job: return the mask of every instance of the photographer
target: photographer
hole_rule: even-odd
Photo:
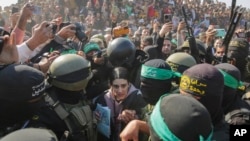
[[[45,47],[43,47],[39,53],[32,58],[31,57],[31,62],[36,63],[40,61],[44,53],[49,53],[53,51],[58,51],[62,54],[73,53],[77,53],[77,51],[79,51],[78,47],[79,47],[77,43],[81,41],[83,41],[87,39],[87,37],[80,27],[80,25],[75,23],[76,24],[70,24],[60,29],[58,33],[55,34],[54,39],[49,42]],[[77,37],[78,42],[75,42],[74,37]]]
[[[27,64],[27,61],[30,59],[28,58],[37,52],[33,51],[40,45],[41,45],[49,39],[49,36],[51,32],[51,28],[46,27],[47,22],[43,22],[42,24],[38,26],[38,24],[34,29],[34,33],[32,37],[25,42],[19,45],[16,45],[16,34],[13,32],[10,36],[7,31],[5,31],[1,28],[3,35],[0,40],[1,42],[0,46],[1,50],[0,55],[1,53],[0,60],[0,64],[4,66],[15,63]],[[52,61],[54,60],[56,56],[51,57],[44,59],[40,62],[35,63],[37,64],[32,64],[28,63],[28,65],[33,67],[45,73],[46,73],[47,70]]]

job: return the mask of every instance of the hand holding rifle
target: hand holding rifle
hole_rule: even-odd
[[[184,7],[183,5],[182,8],[182,12],[186,26],[187,31],[188,35],[189,46],[190,48],[191,54],[195,59],[198,64],[200,61],[198,47],[197,49],[196,42],[195,37],[194,37],[192,28],[190,27],[187,21],[187,17],[185,8]]]

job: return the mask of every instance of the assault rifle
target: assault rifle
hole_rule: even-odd
[[[236,4],[236,0],[232,0],[231,8],[230,19],[231,22],[232,18]]]
[[[195,37],[194,37],[192,28],[190,27],[187,21],[187,17],[186,13],[185,8],[186,7],[182,6],[182,12],[186,26],[187,31],[188,35],[188,40],[191,53],[191,54],[195,59],[198,64],[200,62],[199,53],[196,43]]]
[[[227,57],[228,47],[233,35],[234,35],[235,30],[237,26],[237,24],[238,24],[243,12],[245,11],[245,8],[244,8],[240,6],[236,6],[238,7],[235,7],[232,17],[228,30],[226,34],[223,42],[222,45],[223,46],[225,47],[225,53],[224,53],[225,55],[223,57],[222,62],[225,62],[223,63],[227,62]]]

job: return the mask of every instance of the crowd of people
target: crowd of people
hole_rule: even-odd
[[[19,0],[17,4],[1,8],[0,17],[0,141],[18,140],[33,141],[53,141],[57,140],[66,141],[127,141],[131,140],[138,141],[150,140],[155,141],[164,140],[205,141],[230,141],[229,125],[250,125],[250,97],[249,86],[250,80],[249,37],[248,23],[250,16],[246,8],[242,15],[227,45],[225,35],[219,34],[217,29],[223,29],[227,31],[231,22],[229,18],[232,10],[225,3],[209,0],[85,0],[49,0],[41,1]]]
[[[119,22],[125,20],[129,20],[128,24],[131,29],[131,34],[134,34],[140,26],[144,25],[150,28],[152,27],[152,22],[157,21],[162,25],[164,22],[164,15],[171,15],[174,27],[173,30],[176,31],[179,22],[183,17],[181,6],[184,4],[187,7],[188,19],[195,30],[196,35],[207,29],[209,25],[214,25],[218,28],[223,28],[227,29],[229,23],[229,19],[231,11],[230,6],[222,2],[209,0],[140,0],[124,0],[120,1],[116,0],[93,0],[89,1],[73,0],[60,0],[44,1],[32,0],[33,4],[37,6],[39,10],[28,21],[26,32],[31,33],[31,27],[43,21],[51,21],[57,17],[61,17],[63,21],[77,22],[83,22],[87,27],[92,28],[98,33],[104,33],[104,31],[112,26],[112,19],[115,19]],[[20,10],[25,3],[30,1],[28,0],[18,0],[18,3],[8,6],[0,8],[0,25],[8,29],[12,29],[17,19],[16,17],[10,18],[13,6]],[[250,17],[249,10],[246,10],[243,15],[240,25],[243,26],[245,21],[249,21]]]

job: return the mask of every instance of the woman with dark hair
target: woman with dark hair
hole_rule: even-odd
[[[139,89],[135,88],[135,86],[129,82],[129,74],[127,69],[123,67],[116,67],[112,72],[109,78],[110,78],[110,88],[102,94],[95,99],[95,103],[100,105],[103,106],[107,106],[110,110],[110,136],[106,137],[101,134],[98,135],[98,140],[107,141],[119,141],[119,135],[122,130],[125,126],[128,123],[132,120],[136,119],[140,119],[141,114],[141,110],[146,104],[143,99],[141,93]],[[100,113],[96,109],[96,115],[98,116],[98,120],[102,118]]]

